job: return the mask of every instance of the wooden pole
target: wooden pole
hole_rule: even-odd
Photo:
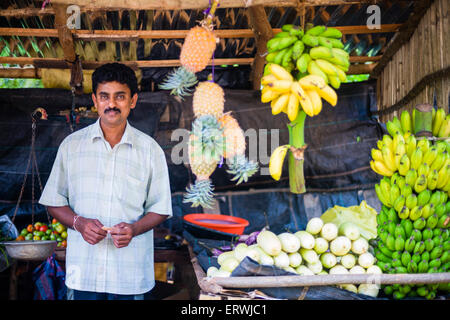
[[[163,1],[157,0],[136,0],[132,1],[114,0],[77,0],[76,4],[87,10],[161,10],[174,10],[197,9],[206,9],[209,5],[209,0],[167,0]],[[238,8],[255,6],[260,5],[268,7],[296,7],[298,4],[298,0],[283,0],[279,1],[267,0],[254,0],[250,1],[234,0],[221,0],[220,4],[220,8]],[[318,6],[334,6],[341,5],[364,4],[372,4],[377,2],[381,2],[384,0],[307,0],[304,5],[311,7]],[[52,0],[52,4],[64,4],[69,5],[74,3],[74,0]],[[421,0],[412,0],[416,2]]]
[[[61,59],[35,59],[33,62],[33,58],[23,58],[24,60],[17,61],[12,58],[6,59],[4,57],[0,59],[0,63],[4,63],[26,65],[34,65],[36,68],[0,68],[0,78],[40,78],[41,76],[39,68],[52,68],[63,69],[68,68],[67,63]],[[176,67],[181,65],[178,60],[151,60],[147,61],[125,61],[121,62],[135,69],[143,67]],[[357,74],[369,74],[376,64],[375,62],[371,64],[363,64],[351,65],[347,73],[348,75]],[[215,59],[215,65],[229,64],[230,65],[237,64],[244,65],[248,65],[252,64],[252,58],[245,58],[241,59]],[[98,61],[84,61],[82,63],[83,69],[94,69],[106,62]]]
[[[64,59],[68,62],[72,63],[76,60],[76,56],[74,44],[72,34],[70,30],[67,26],[67,16],[66,12],[67,6],[65,5],[53,5],[55,12],[55,26],[58,32],[58,38],[64,53]]]
[[[234,277],[218,277],[210,278],[208,282],[222,287],[233,288],[251,288],[284,287],[320,286],[344,284],[358,284],[362,283],[383,284],[417,284],[440,283],[446,283],[450,282],[450,273],[427,273],[405,274],[362,274],[308,275],[278,276],[256,276]]]
[[[181,39],[185,38],[189,30],[70,30],[75,39],[94,41],[126,41],[142,39]],[[23,28],[0,28],[0,36],[18,36],[23,37],[27,36],[36,37],[58,37],[58,29]],[[388,33],[395,32],[403,25],[399,24],[380,25],[380,29],[368,29],[366,25],[360,26],[340,26],[334,27],[344,34],[357,34]],[[215,35],[220,38],[252,38],[256,36],[253,29],[223,29],[221,30],[214,30]],[[282,31],[280,28],[276,28],[272,30],[274,35]]]
[[[274,35],[270,24],[267,17],[264,7],[260,5],[261,6],[254,6],[249,8],[248,11],[250,19],[250,24],[252,25],[255,39],[256,39],[256,53],[255,57],[253,61],[251,75],[252,86],[254,90],[260,90],[260,84],[263,73],[265,62],[265,55],[267,51],[267,46],[266,48],[267,41],[271,39]]]
[[[7,69],[0,68],[0,78],[40,78],[41,76],[39,70],[40,69],[32,68],[5,68]]]

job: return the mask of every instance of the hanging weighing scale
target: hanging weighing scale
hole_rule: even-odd
[[[25,240],[21,241],[7,241],[0,243],[5,246],[9,256],[14,259],[29,261],[39,261],[44,260],[53,254],[57,246],[57,241],[53,240]],[[37,177],[38,182],[41,193],[42,193],[43,189],[38,167],[35,150],[35,142],[36,124],[39,119],[47,119],[47,112],[42,108],[38,108],[31,114],[32,124],[32,131],[30,153],[28,159],[26,170],[19,196],[12,219],[13,225],[21,201],[26,184],[28,175],[31,167],[31,192],[32,196],[31,207],[31,215],[32,223],[34,226],[34,218],[35,212],[34,208],[35,204],[35,177]],[[51,224],[51,219],[46,208],[47,219]]]

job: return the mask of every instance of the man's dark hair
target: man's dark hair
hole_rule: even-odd
[[[135,74],[133,70],[129,67],[123,64],[119,63],[107,63],[97,68],[92,75],[92,85],[93,93],[96,94],[97,89],[98,85],[102,83],[116,81],[120,83],[128,86],[131,92],[131,97],[137,92],[138,88],[137,79]]]

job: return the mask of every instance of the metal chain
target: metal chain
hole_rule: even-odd
[[[9,228],[8,233],[14,223],[18,210],[24,191],[26,184],[27,179],[32,157],[32,150],[31,148],[28,160],[26,170],[25,168],[25,173],[19,196],[15,209],[12,219],[12,223]],[[32,118],[33,123],[32,126],[32,145],[33,143],[33,139],[34,131],[33,126],[35,126],[35,121],[33,117]]]

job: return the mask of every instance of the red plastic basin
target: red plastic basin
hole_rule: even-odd
[[[245,219],[237,217],[225,215],[213,214],[201,213],[196,214],[191,214],[185,215],[183,219],[193,224],[223,232],[241,235],[243,234],[245,227],[249,225],[249,222]]]

